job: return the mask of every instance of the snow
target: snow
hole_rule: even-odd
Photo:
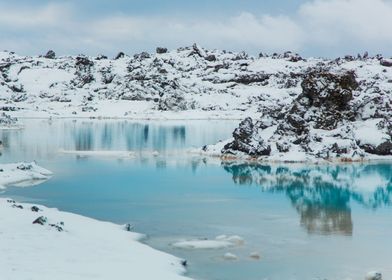
[[[382,157],[359,152],[355,139],[362,144],[377,145],[391,138],[387,129],[376,129],[376,119],[391,120],[392,93],[391,95],[392,68],[381,66],[380,57],[371,57],[354,59],[340,59],[302,58],[291,52],[256,58],[243,53],[234,53],[225,51],[204,49],[197,45],[181,48],[162,54],[142,54],[124,57],[116,60],[82,56],[70,56],[47,59],[40,57],[26,57],[7,52],[1,52],[0,59],[3,74],[0,78],[0,93],[4,111],[23,122],[24,118],[75,118],[153,120],[242,120],[248,117],[269,122],[277,117],[270,112],[284,113],[303,91],[301,84],[306,74],[318,68],[333,74],[354,70],[359,89],[353,91],[353,99],[349,102],[354,114],[350,124],[344,122],[334,131],[323,131],[311,128],[309,149],[301,149],[297,147],[287,147],[289,152],[279,152],[275,145],[271,145],[272,153],[270,157],[263,157],[258,160],[279,161],[320,161],[311,151],[334,160],[370,160]],[[261,131],[256,139],[262,139],[276,143],[274,136],[277,127],[273,125]],[[227,140],[200,152],[205,155],[219,156]],[[335,144],[340,148],[348,150],[347,155],[338,158],[336,153],[329,154]],[[352,128],[351,132],[344,131],[347,124]],[[246,154],[237,153],[235,157],[246,157]],[[212,55],[217,59],[210,60],[205,58]],[[330,83],[327,88],[332,88],[337,83]],[[317,117],[317,112],[308,112]],[[80,65],[81,60],[89,62]]]
[[[143,237],[143,235],[127,231],[121,226],[51,209],[39,205],[39,212],[32,212],[31,207],[37,205],[20,204],[23,208],[12,207],[13,203],[8,203],[6,199],[0,198],[0,230],[1,234],[0,245],[1,254],[0,261],[1,279],[7,280],[22,279],[40,280],[51,279],[65,280],[90,279],[98,280],[117,279],[125,278],[149,280],[164,279],[189,279],[180,275],[185,272],[180,259],[153,249],[139,242]],[[41,216],[47,217],[48,221],[45,225],[31,223]],[[51,225],[61,225],[63,231],[59,231]]]
[[[380,122],[380,119],[372,119],[359,123],[358,124],[357,128],[355,131],[356,138],[362,142],[360,143],[374,145],[376,146],[389,139],[388,135],[376,127],[378,122]]]
[[[111,158],[126,159],[130,159],[135,158],[135,154],[134,152],[126,151],[109,151],[105,150],[97,151],[87,151],[67,150],[60,150],[59,152],[64,154],[68,154],[75,155],[82,157],[102,157]],[[156,154],[153,152],[151,152],[151,154]]]
[[[189,278],[183,276],[185,270],[180,259],[162,252],[155,250],[140,242],[145,237],[140,234],[127,231],[125,227],[106,222],[97,221],[89,218],[44,207],[40,205],[26,204],[20,204],[10,199],[0,198],[0,261],[1,279],[8,280],[23,279],[38,280],[65,279],[81,280],[92,279],[97,280],[118,279],[126,277],[133,279],[153,280],[160,279],[184,280]],[[0,187],[11,185],[31,186],[38,180],[44,180],[49,178],[51,172],[33,163],[0,164]],[[34,223],[39,217],[42,224]]]
[[[4,189],[9,186],[14,186],[21,187],[30,186],[39,183],[48,179],[52,176],[51,172],[37,165],[37,164],[33,162],[31,163],[24,163],[4,164],[0,164],[0,189]]]
[[[244,240],[242,237],[234,235],[232,236],[220,235],[222,236],[217,236],[214,240],[206,239],[196,239],[179,241],[172,244],[173,247],[181,249],[221,249],[236,246],[240,246],[244,244]]]

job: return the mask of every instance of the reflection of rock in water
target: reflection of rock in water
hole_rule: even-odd
[[[82,151],[87,151],[92,150],[94,141],[93,132],[93,130],[90,124],[87,124],[80,129],[74,132],[75,150]]]
[[[319,205],[313,206],[314,205],[306,207],[296,207],[301,216],[300,222],[303,227],[307,229],[308,233],[313,234],[331,234],[352,235],[353,231],[353,225],[351,217],[351,212],[349,208],[345,209],[324,208],[324,207]]]
[[[252,164],[238,164],[222,163],[224,169],[232,174],[234,182],[238,184],[256,184],[261,186],[264,191],[277,192],[283,192],[288,196],[301,218],[301,226],[305,227],[310,234],[333,234],[352,235],[353,225],[349,203],[351,199],[367,207],[375,208],[385,205],[392,205],[392,164],[364,165],[317,166],[309,167],[271,166]]]

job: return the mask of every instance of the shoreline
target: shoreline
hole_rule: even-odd
[[[135,279],[154,280],[158,279],[191,280],[186,276],[185,261],[176,257],[152,248],[141,242],[145,235],[128,231],[128,227],[93,219],[83,216],[66,212],[36,204],[24,203],[19,203],[12,199],[7,199],[3,195],[0,199],[0,232],[2,237],[0,241],[0,249],[3,253],[0,257],[0,268],[2,272],[2,279],[45,279],[72,280],[99,279],[106,280],[115,277],[123,277],[127,275]],[[32,163],[17,163],[13,164],[0,164],[0,184],[3,189],[11,185],[26,187],[48,180],[52,176],[51,172]],[[51,260],[51,266],[45,265],[45,260]]]

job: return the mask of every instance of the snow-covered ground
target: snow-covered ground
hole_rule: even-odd
[[[248,120],[239,127],[237,139],[223,147],[211,147],[205,150],[220,154],[239,156],[243,154],[260,159],[272,161],[313,161],[337,159],[343,161],[364,160],[392,155],[392,93],[391,89],[392,73],[391,60],[380,56],[370,57],[366,54],[335,59],[303,58],[291,52],[253,57],[247,54],[216,50],[206,50],[197,45],[169,51],[160,48],[155,54],[142,53],[132,56],[120,55],[113,60],[103,56],[92,57],[82,56],[46,56],[33,57],[19,56],[11,52],[0,52],[0,110],[13,117],[24,118],[86,118],[173,119],[191,120],[198,119],[229,119]],[[9,122],[10,118],[4,116],[0,119]]]
[[[26,279],[35,279],[39,280],[52,279],[95,279],[120,279],[124,278],[148,280],[165,279],[190,279],[182,276],[185,272],[183,261],[175,257],[153,249],[140,242],[144,235],[127,231],[126,226],[121,226],[51,209],[39,205],[25,204],[18,203],[10,199],[0,198],[0,271],[0,278],[5,280]],[[47,179],[52,173],[34,164],[19,163],[13,164],[0,165],[0,185],[3,187],[11,185],[32,185],[38,180]]]

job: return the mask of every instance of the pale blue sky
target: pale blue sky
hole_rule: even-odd
[[[389,30],[392,25],[392,0],[214,0],[200,0],[196,1],[184,0],[138,0],[78,0],[59,1],[39,0],[32,1],[22,0],[6,1],[0,0],[0,48],[17,51],[22,54],[39,54],[53,48],[58,54],[73,54],[84,53],[93,55],[100,53],[112,55],[121,50],[130,54],[144,50],[153,51],[157,45],[175,48],[196,42],[207,48],[220,48],[237,51],[244,50],[252,54],[260,52],[281,52],[287,50],[292,50],[308,56],[338,56],[346,54],[355,54],[367,50],[373,53],[392,54],[392,37]]]

